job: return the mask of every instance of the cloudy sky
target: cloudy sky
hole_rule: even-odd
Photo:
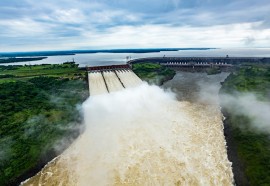
[[[270,0],[148,0],[0,0],[0,52],[9,51],[57,50],[82,49],[136,48],[197,47],[270,47]]]

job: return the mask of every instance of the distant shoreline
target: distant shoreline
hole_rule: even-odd
[[[22,52],[0,52],[0,58],[3,57],[32,57],[49,56],[53,56],[72,55],[81,54],[100,53],[150,53],[154,52],[171,51],[190,50],[203,50],[218,49],[216,48],[156,48],[154,49],[115,49],[95,50],[77,50],[57,51],[48,51]]]
[[[46,57],[8,57],[6,58],[0,58],[0,64],[3,63],[13,63],[22,62],[33,61],[37,61],[42,60],[48,58]]]

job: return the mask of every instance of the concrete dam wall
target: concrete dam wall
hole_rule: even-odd
[[[101,94],[109,93],[121,90],[125,88],[134,87],[142,83],[142,80],[130,69],[125,67],[121,68],[117,67],[113,68],[106,68],[110,66],[104,66],[102,67],[95,67],[95,69],[90,69],[88,73],[88,77],[89,85],[90,96],[100,95]]]
[[[156,57],[142,58],[134,59],[127,62],[130,64],[145,62],[153,62],[163,64],[190,64],[200,65],[204,64],[221,65],[227,64],[228,65],[235,65],[241,63],[268,63],[270,62],[270,58],[268,57],[230,57],[226,56],[228,57]]]

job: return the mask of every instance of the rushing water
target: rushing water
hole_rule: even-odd
[[[199,50],[188,50],[170,51],[166,51],[146,53],[103,53],[81,54],[72,55],[56,56],[49,56],[48,58],[38,61],[23,62],[2,64],[0,65],[21,65],[28,64],[26,65],[33,64],[57,64],[69,61],[73,61],[73,58],[76,63],[78,63],[81,67],[90,66],[103,65],[122,64],[126,62],[126,57],[130,55],[131,59],[147,57],[163,57],[164,55],[168,57],[225,57],[227,54],[231,57],[270,57],[270,48],[221,48],[223,49]]]
[[[90,95],[92,96],[106,93],[107,91],[107,89],[103,78],[101,73],[99,72],[90,72],[92,73],[88,73],[88,78]]]
[[[38,174],[24,183],[24,185],[77,185],[81,186],[96,185],[220,185],[233,185],[233,178],[231,164],[228,160],[226,150],[226,145],[223,133],[222,117],[217,100],[217,93],[220,86],[219,82],[223,80],[228,74],[223,73],[218,75],[208,76],[203,73],[194,73],[178,72],[174,79],[166,83],[163,87],[170,88],[174,93],[166,91],[156,86],[151,86],[145,83],[113,93],[92,96],[83,104],[85,119],[86,131],[61,155],[51,162]],[[123,73],[121,79],[128,78]],[[135,80],[130,79],[125,82],[134,82]]]
[[[106,82],[109,92],[113,92],[123,90],[121,89],[125,89],[124,88],[116,75],[114,71],[105,71],[104,73],[103,71],[104,78]]]
[[[134,87],[142,83],[141,79],[132,71],[127,69],[125,70],[105,71],[101,73],[102,72],[89,72],[88,75],[89,84],[90,96],[93,96],[103,94],[110,92],[110,93],[113,92],[122,90],[126,88]]]
[[[134,87],[142,82],[141,81],[141,80],[136,74],[135,75],[133,71],[129,70],[117,70],[116,72],[118,76],[121,80],[121,81],[124,85],[127,88]]]
[[[218,93],[221,86],[220,82],[224,82],[225,78],[230,74],[226,72],[219,73],[221,74],[212,75],[208,75],[205,73],[179,72],[174,76],[173,80],[166,82],[163,86],[164,88],[168,88],[172,90],[177,95],[177,99],[181,101],[198,102],[202,103],[203,102],[210,104],[219,104],[218,101]]]

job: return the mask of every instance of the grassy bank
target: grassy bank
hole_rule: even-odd
[[[146,63],[137,63],[132,65],[132,68],[135,73],[143,80],[148,82],[149,83],[158,85],[162,85],[164,82],[169,80],[173,78],[175,74],[176,74],[174,70],[168,68],[160,65],[156,63],[150,63],[144,62]]]
[[[269,185],[270,181],[270,146],[269,133],[266,131],[259,131],[254,128],[253,118],[249,115],[245,114],[241,114],[234,108],[228,107],[222,99],[221,103],[224,110],[226,118],[225,122],[228,126],[230,131],[229,138],[235,149],[241,165],[250,185],[258,186],[261,185]],[[220,93],[235,96],[239,95],[239,93],[253,93],[261,101],[266,104],[270,103],[269,91],[270,89],[270,67],[254,66],[252,67],[246,67],[238,70],[230,75],[223,84]],[[233,162],[237,167],[238,162]]]
[[[27,65],[21,66],[17,65],[9,66],[0,66],[0,83],[9,81],[10,82],[20,80],[25,81],[23,80],[27,80],[30,78],[41,76],[47,76],[60,78],[79,79],[83,79],[85,76],[85,71],[79,69],[77,64],[73,62],[66,62],[68,63],[60,64],[54,64],[32,65]]]
[[[80,114],[79,106],[88,96],[88,86],[86,81],[84,81],[84,72],[80,71],[76,64],[65,64],[61,65],[38,65],[32,66],[0,67],[0,83],[0,147],[1,151],[0,156],[0,185],[5,185],[14,184],[32,175],[48,161],[53,158],[70,144],[79,134],[82,128],[81,123],[82,118]]]

